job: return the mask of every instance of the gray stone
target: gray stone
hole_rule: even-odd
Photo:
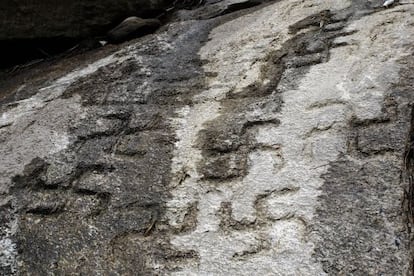
[[[113,29],[109,31],[107,35],[109,42],[115,43],[119,43],[130,39],[148,34],[153,32],[161,26],[161,22],[157,19],[144,19],[137,17],[128,17],[117,26]]]
[[[209,1],[203,6],[173,14],[170,22],[156,32],[120,45],[111,45],[88,53],[39,64],[10,75],[2,84],[9,95],[0,105],[0,273],[7,275],[97,275],[409,275],[412,271],[412,221],[414,160],[413,145],[413,58],[412,48],[414,9],[412,5],[397,5],[391,10],[377,9],[381,4],[362,0],[280,0],[222,15],[219,9],[241,1]]]

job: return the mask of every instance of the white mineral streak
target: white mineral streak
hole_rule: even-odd
[[[408,33],[410,16],[404,17],[397,13],[390,13],[386,16],[382,13],[367,16],[349,26],[349,30],[359,30],[355,34],[341,38],[337,42],[346,41],[351,45],[332,49],[329,62],[313,66],[295,90],[284,89],[283,80],[280,87],[284,91],[282,112],[274,115],[282,122],[279,126],[259,126],[256,137],[257,143],[275,148],[250,152],[248,175],[241,181],[220,184],[213,189],[211,184],[202,180],[195,166],[202,158],[200,150],[196,148],[197,135],[205,122],[212,120],[220,114],[220,105],[216,100],[223,98],[228,90],[236,91],[258,80],[261,59],[271,50],[278,49],[282,43],[288,39],[288,26],[310,14],[325,9],[341,9],[349,5],[349,1],[282,1],[218,27],[211,33],[211,39],[200,51],[201,58],[211,61],[205,66],[205,71],[219,73],[209,81],[210,88],[195,98],[197,104],[182,109],[175,120],[178,138],[173,163],[173,173],[177,176],[173,183],[173,199],[168,203],[167,218],[172,226],[179,226],[183,221],[188,205],[198,202],[197,226],[194,231],[172,237],[172,244],[179,250],[195,250],[199,255],[199,260],[184,265],[176,275],[324,275],[321,266],[312,259],[313,242],[321,238],[312,236],[307,225],[312,223],[320,187],[324,183],[320,177],[327,169],[327,164],[346,152],[346,128],[351,116],[363,120],[381,116],[381,107],[388,85],[396,80],[398,71],[396,60],[409,53],[398,50],[405,47],[413,38],[400,35]],[[261,201],[261,210],[268,221],[267,226],[253,229],[224,231],[219,227],[220,219],[217,214],[222,202],[231,202],[234,220],[246,222],[256,221],[258,214],[256,198],[266,193],[271,194]],[[182,181],[185,172],[190,176]],[[384,20],[395,23],[385,25]],[[251,252],[241,257],[242,252]]]

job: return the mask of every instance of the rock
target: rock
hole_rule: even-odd
[[[251,8],[266,2],[269,0],[224,0],[222,1],[207,1],[206,4],[198,9],[192,10],[185,10],[179,11],[179,15],[178,17],[182,20],[187,20],[192,18],[203,19],[208,19],[224,15],[245,9]]]
[[[172,1],[166,0],[126,0],[114,1],[110,0],[94,1],[70,1],[66,0],[57,2],[49,0],[40,2],[26,1],[2,1],[0,4],[0,41],[11,40],[20,40],[54,38],[84,38],[94,35],[104,34],[117,21],[128,16],[139,16],[143,17],[155,15],[171,5]]]
[[[388,7],[393,5],[395,1],[393,0],[386,0],[385,2],[384,0],[383,7],[388,8]]]
[[[46,59],[74,48],[81,51],[87,49],[100,47],[99,40],[112,28],[122,20],[130,16],[137,16],[145,18],[152,18],[164,13],[172,4],[173,0],[127,0],[77,1],[65,0],[57,2],[50,0],[40,2],[26,1],[0,1],[0,60],[1,58],[0,68],[12,67],[18,64],[25,64],[37,59]],[[84,45],[86,41],[90,41],[89,45]]]
[[[128,43],[103,47],[87,53],[45,62],[7,76],[0,84],[0,93],[10,93],[0,103],[0,274],[7,275],[311,275],[411,275],[413,251],[412,244],[414,155],[413,70],[414,5],[396,5],[391,13],[380,7],[381,1],[351,0],[282,0],[220,16],[216,4],[228,6],[241,0],[226,0],[186,11],[187,19],[174,15],[177,20],[154,33]],[[215,16],[198,20],[200,14]],[[205,13],[210,6],[212,13]]]
[[[175,1],[174,4],[174,8],[179,9],[191,9],[199,6],[202,4],[207,4],[209,3],[205,3],[204,0],[182,0],[178,1]]]
[[[117,26],[113,29],[108,32],[107,36],[109,42],[114,43],[119,43],[130,39],[148,34],[153,32],[161,26],[161,22],[157,19],[144,19],[137,17],[129,17],[123,21]]]

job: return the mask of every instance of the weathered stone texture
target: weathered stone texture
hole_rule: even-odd
[[[412,124],[414,9],[414,5],[398,5],[388,9],[381,8],[381,1],[318,1],[282,0],[255,6],[248,1],[225,1],[174,14],[171,22],[154,34],[119,46],[95,51],[86,64],[68,72],[64,67],[80,61],[76,59],[56,61],[60,70],[35,67],[11,77],[25,82],[8,88],[14,93],[2,99],[0,123],[0,221],[2,274],[170,275],[412,275],[411,227],[413,211],[413,128]]]

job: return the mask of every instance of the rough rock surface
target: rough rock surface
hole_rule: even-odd
[[[232,12],[218,13],[214,3],[208,13],[205,7],[175,15],[174,20],[154,34],[117,46],[101,49],[86,59],[71,58],[22,70],[3,82],[0,102],[0,165],[1,273],[7,275],[215,275],[412,275],[411,233],[414,165],[413,75],[414,5],[398,5],[389,9],[381,9],[382,1],[348,0],[282,0]],[[227,1],[219,6],[229,6],[241,1]]]

